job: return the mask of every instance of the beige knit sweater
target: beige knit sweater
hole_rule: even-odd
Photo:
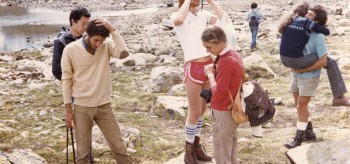
[[[116,31],[111,33],[111,38],[109,37],[105,40],[101,46],[97,48],[94,55],[90,54],[84,47],[82,38],[69,44],[64,49],[61,62],[62,72],[62,85],[64,104],[72,103],[72,97],[74,97],[74,104],[89,107],[94,107],[111,102],[112,85],[110,75],[110,64],[109,66],[110,57],[120,57],[120,53],[127,50],[125,43],[118,31]]]

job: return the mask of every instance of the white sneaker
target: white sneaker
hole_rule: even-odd
[[[271,126],[271,122],[270,121],[262,124],[262,128],[270,128]]]
[[[252,133],[254,134],[251,134],[255,137],[262,138],[263,136],[263,134],[262,125],[260,125],[256,126],[252,127],[254,126],[250,127],[252,128]]]

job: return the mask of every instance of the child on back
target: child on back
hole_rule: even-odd
[[[309,39],[309,35],[312,31],[317,33],[321,33],[327,36],[331,33],[327,28],[308,18],[305,18],[309,8],[309,4],[305,2],[300,5],[296,7],[291,15],[287,19],[283,21],[279,28],[279,32],[282,33],[280,47],[280,54],[281,60],[284,66],[291,68],[301,69],[312,65],[317,59],[318,61],[317,55],[308,54],[303,52],[303,50]],[[316,59],[309,60],[305,60],[301,58],[307,55],[312,55]],[[301,59],[295,59],[299,57]],[[307,58],[310,59],[312,58]]]

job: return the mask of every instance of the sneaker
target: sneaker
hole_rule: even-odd
[[[251,129],[252,127],[252,136],[259,138],[262,138],[263,136],[263,134],[262,125],[257,125],[259,126],[255,126],[253,127],[252,125]]]
[[[270,128],[271,126],[271,122],[266,122],[262,124],[262,128]]]
[[[348,98],[344,96],[341,98],[333,98],[332,106],[350,106],[350,102]]]

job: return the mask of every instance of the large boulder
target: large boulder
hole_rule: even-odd
[[[270,79],[275,77],[276,75],[269,65],[265,62],[261,55],[255,54],[255,53],[243,59],[243,61],[245,68],[246,72],[254,79],[261,78]]]
[[[342,140],[328,141],[312,144],[306,144],[295,148],[288,151],[287,154],[292,163],[298,163],[296,164],[307,163],[311,164],[324,163],[339,163],[346,164],[350,163],[350,139],[340,139]]]
[[[8,154],[7,153],[8,159],[12,164],[47,164],[47,163],[44,158],[41,157],[35,153],[30,149],[15,149],[12,151],[13,152]]]
[[[178,119],[180,120],[184,118],[185,116],[185,114],[184,109],[188,109],[188,104],[187,99],[183,97],[167,96],[158,96],[154,103],[153,104],[151,110],[151,112],[160,117],[174,119]]]
[[[175,85],[181,83],[183,78],[183,70],[177,67],[160,66],[160,67],[153,68],[151,72],[149,84],[147,90],[147,91],[155,93],[165,93],[169,92],[170,88]]]
[[[3,164],[11,164],[9,160],[7,159],[7,155],[4,153],[0,151],[0,163]]]

